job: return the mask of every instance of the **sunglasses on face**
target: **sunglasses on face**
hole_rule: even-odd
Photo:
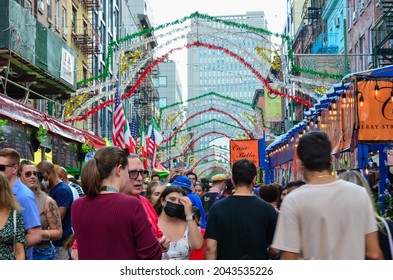
[[[140,173],[140,175],[141,175],[143,179],[147,177],[148,175],[148,171],[144,170],[130,170],[129,172],[128,170],[129,178],[132,179],[137,179]]]
[[[28,178],[32,176],[33,174],[36,178],[37,176],[37,172],[35,171],[26,171],[24,174],[25,177]]]
[[[0,164],[0,171],[6,171],[4,170],[8,167],[13,167],[15,164],[4,165]]]

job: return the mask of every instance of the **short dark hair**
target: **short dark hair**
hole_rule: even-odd
[[[294,187],[299,187],[307,183],[303,182],[305,181],[298,180],[296,181],[292,181],[288,183],[287,182],[286,189]]]
[[[157,174],[152,174],[151,177],[152,180],[154,176],[155,177],[159,177],[157,178],[161,179],[159,175]]]
[[[233,181],[236,187],[239,185],[244,185],[249,186],[253,183],[252,182],[255,177],[257,172],[255,164],[250,160],[245,158],[237,161],[233,164],[232,171],[232,175]]]
[[[326,133],[318,131],[314,131],[306,134],[301,137],[298,144],[297,151],[299,158],[302,162],[306,169],[312,171],[320,171],[329,170],[331,165],[331,154],[332,150],[331,143]]]
[[[186,173],[186,177],[188,177],[188,175],[194,175],[195,177],[195,181],[199,180],[198,179],[197,175],[193,172],[191,171],[190,171]]]
[[[260,198],[269,203],[278,201],[279,195],[280,197],[280,185],[276,183],[271,183],[273,184],[263,185],[261,187],[260,185],[258,194]]]

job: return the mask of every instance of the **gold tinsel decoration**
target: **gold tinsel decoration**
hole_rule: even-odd
[[[281,69],[281,60],[279,55],[277,51],[275,49],[274,51],[264,48],[257,46],[255,49],[256,53],[260,56],[266,61],[267,61],[270,66],[271,66],[273,70],[278,71]],[[274,54],[273,56],[273,60],[272,60],[264,53]]]
[[[123,74],[127,71],[127,69],[139,59],[142,57],[143,53],[143,51],[138,49],[130,53],[125,54],[122,58],[121,62],[120,73]]]
[[[71,115],[81,104],[89,98],[89,97],[88,93],[83,93],[78,95],[77,95],[67,100],[65,104],[65,116],[67,117]]]

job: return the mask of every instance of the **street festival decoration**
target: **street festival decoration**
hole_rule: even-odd
[[[187,26],[169,31],[158,36],[151,36],[147,38],[143,38],[145,35],[184,23],[185,21],[193,19],[204,19],[210,22],[216,22],[221,23],[227,27],[231,27],[236,28],[250,32],[282,38],[288,47],[288,58],[290,63],[289,68],[295,71],[317,76],[320,78],[341,79],[341,75],[334,75],[327,73],[321,73],[308,69],[303,69],[294,65],[292,46],[290,38],[284,35],[274,34],[267,30],[247,25],[229,21],[205,15],[195,12],[189,16],[169,23],[160,25],[154,28],[145,29],[120,39],[109,44],[108,49],[108,55],[106,61],[105,71],[97,76],[82,80],[78,84],[78,86],[85,86],[94,81],[98,81],[109,76],[109,66],[112,62],[115,50],[119,49],[118,56],[125,51],[125,48],[121,49],[119,48],[122,44],[139,39],[139,43],[125,47],[129,50],[133,46],[137,47],[157,38],[169,36],[187,29]],[[107,106],[113,104],[114,100],[107,100],[94,108],[88,109],[93,103],[105,97],[113,95],[113,91],[109,91],[102,95],[98,93],[89,103],[85,102],[78,107],[78,112],[74,113],[71,118],[67,118],[66,122],[70,122],[81,121],[96,113]],[[99,84],[81,88],[77,90],[76,94],[83,92],[94,92],[110,85],[113,85],[114,81],[110,80]],[[134,73],[130,73],[129,78],[124,82],[129,83],[141,67],[136,66]],[[122,96],[122,100],[130,97],[136,91],[131,89],[128,93]],[[166,56],[161,57],[162,61],[170,54],[183,48],[170,49]],[[183,38],[187,38],[185,34],[166,43],[171,44]],[[117,63],[113,63],[114,78],[119,70]],[[141,76],[146,77],[149,71],[155,67],[150,67],[151,69],[145,69]],[[84,110],[88,111],[82,116],[75,117]],[[203,46],[196,43],[184,47],[198,46],[199,47]],[[296,98],[295,101],[299,102],[304,101],[302,98]],[[137,88],[141,82],[140,78],[135,88]],[[155,60],[150,66],[158,64]],[[279,96],[289,98],[285,94]],[[152,57],[152,53],[146,55]],[[312,104],[307,103],[310,108]],[[138,64],[142,66],[142,61]],[[267,87],[270,91],[272,87]],[[228,55],[232,56],[229,52]],[[283,58],[281,61],[285,61]]]
[[[131,98],[139,86],[159,62],[165,61],[173,53],[184,49],[197,47],[220,51],[237,60],[247,68],[263,84],[270,94],[290,99],[303,104],[309,108],[314,107],[312,103],[306,99],[284,93],[274,88],[295,89],[317,101],[322,95],[323,90],[322,85],[316,85],[316,80],[288,75],[289,81],[297,80],[299,84],[304,82],[316,86],[320,86],[320,90],[305,90],[293,82],[286,84],[273,77],[269,82],[261,73],[257,71],[254,65],[260,66],[260,62],[255,57],[255,55],[230,43],[228,48],[206,42],[200,42],[195,35],[194,42],[175,48],[171,48],[158,58],[152,59],[155,53],[179,41],[193,36],[189,34],[174,36],[178,33],[187,31],[188,25],[173,29],[165,33],[153,36],[145,36],[145,35],[182,24],[189,20],[203,19],[213,23],[221,23],[227,27],[252,33],[278,37],[286,43],[288,51],[288,59],[281,59],[278,50],[284,49],[279,47],[273,51],[262,47],[256,47],[255,52],[261,57],[277,72],[285,66],[293,72],[298,72],[316,76],[319,78],[340,79],[342,76],[326,73],[322,73],[308,69],[302,69],[294,64],[292,45],[290,38],[284,35],[274,34],[266,30],[201,14],[196,12],[187,17],[152,28],[142,30],[113,42],[109,45],[105,71],[97,76],[83,80],[78,83],[79,88],[73,95],[73,104],[68,106],[65,122],[83,121],[100,110],[114,103],[113,91],[102,90],[117,83],[118,72],[123,76],[121,86],[130,85],[131,81],[137,80],[132,86],[120,99]],[[255,117],[250,113],[243,114],[254,127],[257,133],[254,137],[261,137],[264,130],[271,131],[264,121],[264,116],[262,108],[255,108]],[[168,41],[152,51],[144,54],[138,48],[153,40],[173,36]],[[204,28],[208,27],[215,30],[216,34],[208,34],[213,38],[218,38],[224,42],[226,33],[221,29],[204,25]],[[178,113],[173,113],[166,121],[166,125],[171,126],[178,117]],[[178,127],[173,134],[163,141],[170,141],[175,135],[181,131],[181,127]],[[113,79],[106,79],[109,75],[109,64],[113,64]],[[254,138],[250,133],[237,134],[238,137]],[[224,114],[225,112],[211,106],[208,110]],[[211,96],[204,95],[200,100],[211,98]],[[192,116],[205,113],[207,111],[200,111]],[[180,155],[187,155],[187,150],[181,153]],[[288,60],[289,66],[282,65]],[[94,83],[101,80],[105,81],[100,83]],[[147,65],[148,60],[153,61]],[[217,36],[223,33],[222,37]],[[208,132],[202,135],[209,135]],[[187,138],[188,142],[192,137]],[[246,38],[248,35],[242,34]],[[93,97],[88,98],[93,93]],[[226,101],[231,100],[227,97]],[[94,84],[89,86],[90,82]],[[273,59],[269,58],[273,55]]]

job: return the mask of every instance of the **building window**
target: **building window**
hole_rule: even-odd
[[[63,33],[64,35],[64,31],[67,30],[67,15],[66,10],[63,6],[62,9],[62,15],[61,15],[62,17],[61,22],[62,20]]]
[[[52,15],[51,2],[53,0],[47,0],[47,18],[51,20],[52,19]]]
[[[55,0],[55,27],[58,31],[59,27],[59,0]]]
[[[360,39],[360,47],[361,61],[361,65],[362,69],[360,70],[366,70],[367,53],[366,47],[365,36],[362,36]]]
[[[71,19],[72,23],[72,32],[75,33],[76,33],[76,26],[77,14],[77,10],[73,5],[72,8],[72,15]]]

